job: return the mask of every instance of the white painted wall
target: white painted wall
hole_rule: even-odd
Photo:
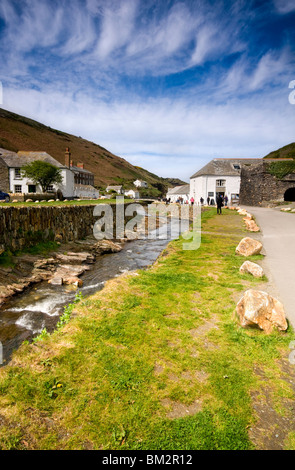
[[[135,199],[139,199],[139,193],[138,191],[130,190],[125,190],[124,193],[125,195]]]
[[[171,200],[169,201],[175,203],[181,196],[183,199],[183,201],[184,203],[190,199],[189,194],[170,194],[169,191],[166,195],[166,198]]]
[[[145,181],[137,180],[133,183],[136,187],[140,187],[147,188],[148,186],[148,185]]]
[[[62,183],[57,185],[55,184],[53,185],[54,191],[60,189],[62,192],[64,197],[74,197],[74,173],[69,169],[62,169],[61,174],[63,179]],[[15,185],[21,185],[22,189],[22,193],[28,193],[28,185],[35,185],[30,179],[25,177],[19,178],[16,177],[14,168],[9,168],[9,183],[10,191],[15,192]],[[42,188],[38,185],[36,185],[36,193],[42,193]]]
[[[190,198],[194,197],[196,203],[200,202],[201,196],[204,200],[205,205],[206,204],[209,193],[213,193],[213,196],[209,196],[212,198],[216,201],[216,181],[221,179],[225,180],[225,185],[224,190],[225,194],[230,202],[233,194],[239,194],[240,188],[240,176],[209,176],[200,176],[196,178],[190,178]]]

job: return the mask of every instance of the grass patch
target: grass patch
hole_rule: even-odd
[[[275,332],[267,337],[262,331],[242,329],[233,314],[235,308],[234,293],[241,293],[245,288],[257,285],[257,279],[239,274],[239,266],[244,260],[235,255],[235,247],[244,234],[242,218],[233,211],[224,210],[222,217],[215,215],[215,209],[203,212],[202,225],[203,230],[201,247],[195,251],[182,251],[182,239],[171,242],[164,253],[150,269],[138,272],[137,276],[122,276],[106,283],[105,288],[89,298],[81,298],[65,312],[58,329],[50,335],[44,335],[32,345],[24,344],[14,356],[13,363],[0,371],[0,399],[5,425],[0,432],[0,442],[3,449],[25,447],[35,449],[102,449],[191,450],[195,449],[242,450],[256,448],[248,433],[249,426],[255,426],[255,415],[252,404],[252,392],[262,392],[267,383],[270,398],[276,406],[284,399],[294,398],[292,390],[281,377],[280,362],[294,336],[291,330],[285,333]],[[258,366],[262,374],[258,375],[254,372]]]
[[[291,161],[287,161],[273,162],[269,164],[268,163],[267,169],[268,173],[273,174],[271,175],[278,177],[276,178],[281,179],[287,175],[295,172],[295,160],[291,159],[289,160]]]

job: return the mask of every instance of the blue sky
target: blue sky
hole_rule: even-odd
[[[0,79],[2,83],[4,108],[32,118],[50,126],[83,137],[99,144],[132,163],[143,167],[162,176],[178,177],[187,181],[192,174],[214,157],[262,157],[270,151],[295,141],[295,106],[289,102],[289,84],[295,77],[295,0],[182,0],[16,0],[0,0]]]

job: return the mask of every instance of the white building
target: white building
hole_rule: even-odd
[[[140,195],[139,197],[139,192],[135,190],[131,189],[127,190],[125,190],[124,193],[125,196],[130,197],[134,199],[139,199]]]
[[[140,187],[141,188],[147,188],[148,186],[147,182],[146,181],[142,181],[137,179],[137,180],[132,183],[138,188]]]
[[[106,188],[106,192],[114,191],[115,192],[120,195],[123,195],[124,194],[124,190],[122,186],[120,185],[110,185]]]
[[[190,200],[189,199],[190,189],[190,185],[189,184],[185,185],[177,186],[173,188],[169,188],[167,193],[166,195],[166,199],[170,199],[170,202],[175,202],[179,201],[185,203]]]
[[[62,182],[59,184],[53,184],[48,188],[48,192],[54,192],[61,191],[64,198],[72,198],[76,197],[80,198],[87,197],[99,198],[99,191],[95,189],[92,185],[86,184],[93,181],[93,174],[81,167],[74,167],[69,160],[70,154],[67,148],[66,157],[65,165],[63,165],[46,152],[30,152],[20,151],[17,153],[11,152],[0,148],[0,157],[3,163],[7,167],[8,183],[9,191],[15,194],[27,194],[42,193],[42,187],[28,178],[22,175],[22,168],[26,165],[35,161],[43,161],[52,164],[61,170]],[[86,182],[84,184],[79,184],[78,181]]]
[[[204,204],[211,203],[215,203],[218,195],[228,198],[229,204],[233,204],[238,201],[240,189],[240,177],[242,165],[249,165],[261,161],[261,159],[247,159],[217,158],[212,160],[190,178],[190,198],[194,197],[195,203],[199,204],[202,197]]]

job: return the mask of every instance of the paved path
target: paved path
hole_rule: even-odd
[[[264,251],[266,255],[265,262],[269,269],[278,292],[279,298],[284,305],[286,316],[295,329],[295,214],[284,213],[277,209],[250,207],[245,207],[248,211],[254,215],[262,233],[261,243],[263,243]]]

